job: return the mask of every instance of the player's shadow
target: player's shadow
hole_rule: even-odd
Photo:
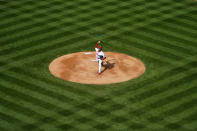
[[[115,64],[116,63],[110,63],[109,60],[105,62],[106,63],[102,65],[104,68],[105,69],[100,72],[102,73],[106,71],[106,70],[114,68]]]

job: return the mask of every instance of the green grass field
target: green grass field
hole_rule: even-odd
[[[197,131],[197,19],[197,2],[193,0],[102,0],[98,1],[88,0],[74,0],[70,1],[62,0],[15,0],[0,0],[0,131],[28,131],[32,130],[37,131],[43,130],[47,131],[78,130],[91,131],[96,130],[149,131]],[[97,40],[104,40],[104,51],[110,51],[123,53],[139,58],[146,66],[146,71],[144,75],[136,79],[121,83],[101,86],[77,84],[61,80],[51,75],[48,69],[48,65],[53,59],[66,54],[82,51],[94,51],[94,45]]]

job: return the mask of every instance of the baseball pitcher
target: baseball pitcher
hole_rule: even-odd
[[[101,75],[101,68],[103,64],[103,60],[107,59],[106,58],[106,57],[103,52],[102,50],[102,46],[98,44],[101,44],[101,41],[98,41],[95,46],[96,56],[96,62],[97,60],[99,64],[98,75]]]

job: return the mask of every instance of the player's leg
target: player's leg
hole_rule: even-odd
[[[101,72],[102,62],[102,60],[97,61],[99,62],[99,69],[98,73],[100,76]]]

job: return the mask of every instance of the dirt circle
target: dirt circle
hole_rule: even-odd
[[[129,56],[125,54],[110,52],[104,52],[107,57],[106,62],[103,62],[102,71],[101,75],[99,77],[97,73],[98,71],[98,62],[95,61],[95,52],[77,52],[79,53],[75,53],[62,56],[58,58],[57,58],[50,63],[49,68],[50,72],[55,76],[61,79],[73,82],[87,84],[105,84],[118,83],[139,77],[141,75],[145,72],[145,67],[143,63],[139,60],[133,57]]]

